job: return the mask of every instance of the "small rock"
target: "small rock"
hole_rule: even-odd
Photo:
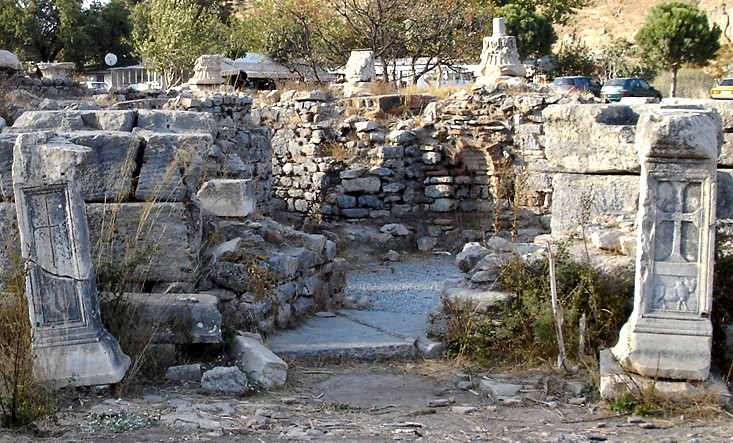
[[[166,369],[165,378],[176,383],[189,382],[197,382],[201,381],[202,371],[200,364],[192,364],[188,365],[172,366]]]
[[[504,398],[500,398],[499,401],[503,404],[507,406],[521,405],[522,401],[522,399],[521,398],[513,397],[508,397]]]
[[[568,404],[573,405],[580,406],[578,405],[583,405],[587,402],[587,398],[585,397],[575,397],[577,398],[572,398],[568,400]]]
[[[229,395],[241,395],[245,393],[249,390],[249,384],[246,374],[236,367],[216,367],[203,374],[201,381],[201,386],[204,391],[221,393]]]
[[[477,411],[477,408],[475,407],[460,406],[456,406],[451,408],[451,411],[459,414],[464,415],[470,414]]]
[[[441,399],[428,401],[427,406],[430,407],[445,407],[451,405],[455,403],[455,400],[452,398],[449,398],[445,399]]]
[[[639,424],[644,423],[647,421],[645,419],[639,416],[629,416],[627,419],[627,423],[632,424]]]
[[[400,258],[400,254],[397,252],[393,250],[389,250],[386,256],[387,261],[395,262],[399,260]]]
[[[461,390],[466,391],[473,388],[473,383],[469,381],[463,380],[456,383],[456,387]]]
[[[336,317],[336,314],[332,312],[322,311],[318,311],[320,312],[316,312],[315,315],[316,317],[325,318],[329,318]]]

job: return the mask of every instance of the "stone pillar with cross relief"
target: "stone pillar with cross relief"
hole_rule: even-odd
[[[641,181],[637,228],[636,280],[633,313],[622,329],[618,343],[605,358],[612,357],[626,373],[663,381],[702,381],[709,377],[711,359],[712,327],[711,323],[713,260],[715,224],[716,167],[722,138],[720,117],[710,108],[660,108],[641,114],[636,130],[636,144],[641,160]],[[601,361],[603,367],[604,357],[602,352]]]
[[[37,378],[58,387],[69,385],[96,385],[117,383],[121,380],[130,364],[130,359],[121,351],[118,342],[103,327],[100,317],[84,202],[79,181],[82,166],[91,153],[89,148],[72,144],[50,133],[20,134],[15,143],[12,171],[21,242],[21,248],[26,270],[26,288],[33,334],[34,373]]]

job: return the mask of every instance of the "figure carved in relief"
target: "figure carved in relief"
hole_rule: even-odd
[[[696,279],[683,278],[678,280],[677,280],[671,291],[663,284],[657,285],[655,288],[655,294],[654,305],[660,309],[667,309],[667,303],[676,303],[675,309],[681,311],[689,311],[690,309],[688,303],[691,295],[694,294],[696,287]]]

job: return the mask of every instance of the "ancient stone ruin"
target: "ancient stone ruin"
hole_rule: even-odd
[[[79,180],[80,167],[91,153],[91,149],[52,138],[50,133],[20,135],[14,147],[12,174],[15,193],[22,252],[26,273],[26,289],[30,307],[34,364],[33,368],[37,378],[58,387],[68,385],[100,385],[120,382],[130,364],[130,358],[122,353],[116,339],[107,332],[101,323],[95,276],[91,260],[89,234]]]
[[[610,105],[585,102],[585,98],[566,97],[532,84],[509,86],[492,83],[462,90],[445,99],[426,95],[343,98],[330,91],[276,91],[253,103],[251,96],[219,93],[197,96],[188,93],[128,94],[106,109],[70,109],[27,112],[11,107],[12,117],[0,138],[1,215],[7,227],[17,218],[9,171],[18,134],[51,131],[71,143],[91,149],[89,161],[81,166],[80,185],[89,220],[94,261],[121,267],[134,251],[147,251],[146,263],[134,268],[135,283],[125,289],[150,308],[148,319],[186,318],[184,322],[163,321],[155,340],[155,352],[175,364],[175,347],[185,343],[211,343],[221,340],[221,325],[265,335],[294,326],[318,310],[335,310],[344,304],[344,260],[336,255],[356,245],[387,251],[459,252],[473,242],[487,250],[460,256],[469,282],[474,288],[493,283],[497,265],[508,253],[535,254],[540,248],[532,240],[549,232],[561,239],[582,226],[598,248],[620,252],[628,260],[634,256],[640,167],[636,144],[642,137],[640,122],[647,111],[665,113],[666,105]],[[718,223],[727,223],[732,214],[733,143],[727,129],[717,165],[716,207]],[[733,126],[733,106],[714,102],[725,129]],[[502,293],[483,291],[484,305],[501,301]],[[688,112],[709,115],[703,106],[690,104]],[[456,296],[464,296],[467,288],[453,288]],[[675,293],[674,285],[662,299]],[[0,253],[0,264],[9,260]]]
[[[214,90],[225,82],[221,74],[221,65],[223,56],[214,54],[215,55],[203,55],[198,58],[194,67],[194,75],[188,82],[192,90],[200,90],[208,88],[209,89]]]
[[[670,395],[671,385],[707,380],[710,374],[712,335],[711,317],[715,214],[716,165],[722,138],[719,115],[711,110],[663,109],[642,114],[637,125],[635,145],[638,149],[641,162],[640,206],[637,222],[638,236],[634,309],[630,319],[621,331],[618,344],[612,349],[602,351],[602,371],[601,394],[609,398],[644,389],[654,389]],[[677,392],[693,392],[693,388],[676,388]]]
[[[516,45],[516,37],[506,35],[506,27],[503,17],[498,17],[493,19],[493,29],[492,36],[484,37],[480,65],[475,73],[476,79],[476,83],[480,85],[489,85],[513,77],[523,78],[527,72],[521,62]]]

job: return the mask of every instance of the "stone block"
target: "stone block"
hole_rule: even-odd
[[[130,358],[124,354],[115,338],[106,331],[101,321],[90,244],[89,233],[79,179],[81,168],[90,154],[90,149],[52,136],[47,132],[19,135],[14,146],[13,179],[21,248],[32,332],[33,364],[34,377],[58,388],[68,385],[87,386],[120,382],[130,365]]]
[[[147,110],[139,109],[138,112],[137,128],[144,130],[163,133],[197,133],[210,135],[212,139],[216,136],[216,129],[213,121],[207,113],[187,111]]]
[[[640,115],[636,132],[636,143],[641,161],[639,222],[633,312],[619,334],[619,341],[611,351],[621,366],[637,375],[683,382],[707,380],[710,375],[712,335],[712,297],[715,225],[714,191],[718,174],[716,168],[722,136],[720,118],[712,109],[661,109]]]
[[[242,395],[248,392],[251,388],[246,374],[236,367],[216,367],[204,373],[201,380],[201,388],[206,392],[223,394],[228,395]]]
[[[131,133],[121,132],[81,131],[64,134],[73,143],[91,148],[90,160],[83,166],[81,179],[82,193],[86,202],[120,202],[128,200],[133,191],[133,175],[137,169],[137,159],[141,150],[141,140]]]
[[[165,373],[165,378],[175,383],[190,382],[200,383],[202,376],[202,369],[199,363],[195,364],[172,366],[167,369]]]
[[[267,389],[283,386],[287,378],[288,365],[259,341],[252,338],[239,335],[235,338],[233,343],[229,346],[228,353],[233,362],[255,382],[260,386]]]
[[[614,175],[610,176],[571,174],[560,173],[555,175],[553,179],[553,187],[551,228],[554,235],[574,230],[582,223],[586,223],[601,215],[606,216],[610,214],[622,214],[635,217],[638,205],[639,193],[639,176],[632,176]]]
[[[97,270],[102,265],[116,267],[128,266],[133,262],[141,262],[135,267],[133,281],[162,282],[191,282],[197,279],[200,265],[198,255],[202,238],[200,213],[191,207],[187,207],[180,203],[140,203],[106,204],[93,203],[87,205],[87,211],[93,256],[97,259]]]
[[[13,147],[14,147],[17,135],[11,134],[0,134],[0,201],[14,201],[12,182],[12,180]]]
[[[255,207],[254,184],[252,180],[220,179],[215,179],[205,182],[202,186],[197,195],[203,209],[221,217],[244,217],[254,212]]]
[[[204,160],[207,156],[212,144],[212,137],[207,134],[174,134],[170,133],[162,134],[145,132],[141,131],[139,134],[147,140],[143,156],[143,161],[135,194],[136,199],[146,201],[181,201],[198,191]]]
[[[352,193],[350,194],[361,193],[374,194],[380,191],[381,185],[381,180],[377,177],[370,176],[372,177],[363,177],[351,179],[342,179],[342,186],[345,193]]]
[[[636,107],[616,105],[579,105],[550,105],[542,111],[544,136],[540,136],[550,170],[554,172],[597,173],[637,172],[640,168],[638,154],[634,146],[635,127],[638,120],[640,110]]]
[[[153,294],[125,293],[124,300],[139,314],[141,324],[155,325],[152,341],[158,343],[188,344],[193,343],[221,343],[221,327],[222,317],[217,308],[218,298],[212,295],[204,294]]]
[[[41,130],[72,131],[99,130],[104,131],[115,131],[132,132],[137,117],[135,111],[107,111],[91,110],[89,111],[27,111],[18,118],[11,129],[13,133],[28,132],[33,132]]]

